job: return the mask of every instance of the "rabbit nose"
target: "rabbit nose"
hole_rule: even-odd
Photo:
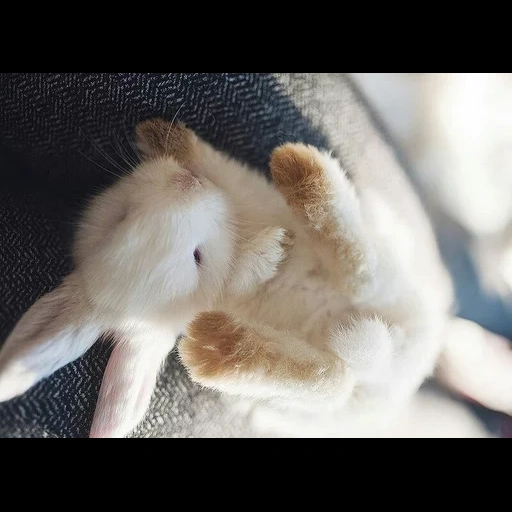
[[[199,178],[190,171],[185,171],[178,173],[174,176],[172,181],[174,185],[178,186],[180,190],[184,192],[201,187],[201,182]]]

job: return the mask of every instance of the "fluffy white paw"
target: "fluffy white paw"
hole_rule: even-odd
[[[241,257],[231,285],[231,289],[235,294],[240,295],[248,293],[256,288],[260,285],[269,281],[274,278],[278,271],[280,266],[285,262],[294,244],[295,240],[294,234],[284,228],[270,227],[263,230],[252,239],[248,243]]]
[[[283,228],[270,227],[261,232],[253,242],[256,255],[260,258],[265,265],[267,273],[271,278],[275,273],[279,265],[285,261],[290,251],[294,244],[295,240],[294,234]]]
[[[359,384],[369,384],[384,383],[390,378],[393,362],[393,350],[394,352],[392,333],[387,325],[378,319],[363,319],[355,322],[349,327],[338,327],[333,337],[335,350],[350,368]]]

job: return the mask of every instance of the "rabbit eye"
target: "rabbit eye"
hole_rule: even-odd
[[[201,265],[202,261],[202,255],[200,250],[198,249],[196,249],[194,253],[194,255],[195,261],[197,265]]]

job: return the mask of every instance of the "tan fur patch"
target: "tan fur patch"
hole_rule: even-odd
[[[162,119],[154,119],[143,122],[137,126],[136,132],[138,148],[146,155],[151,158],[160,157],[172,157],[181,165],[186,165],[190,160],[193,152],[194,134],[183,123],[172,124]]]
[[[193,380],[201,384],[208,385],[215,384],[216,378],[248,376],[253,372],[264,370],[266,378],[286,383],[291,382],[314,382],[329,370],[316,362],[301,362],[283,353],[272,350],[271,342],[253,329],[233,319],[227,314],[220,312],[202,313],[188,328],[189,337],[183,340],[179,348],[181,359],[188,369]]]
[[[275,150],[272,156],[270,167],[274,181],[293,209],[308,212],[314,218],[320,214],[319,210],[329,191],[324,175],[323,168],[317,157],[317,149],[300,144],[287,144]]]
[[[344,285],[350,290],[358,286],[360,282],[366,278],[364,254],[352,235],[343,226],[332,206],[332,198],[336,192],[326,175],[321,161],[319,152],[316,148],[299,144],[287,144],[275,150],[272,156],[270,167],[274,181],[289,205],[299,215],[304,216],[312,227],[315,238],[320,242],[329,242],[335,260],[340,263],[338,270]]]

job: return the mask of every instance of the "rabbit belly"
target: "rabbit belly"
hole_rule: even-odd
[[[233,304],[230,311],[243,320],[271,327],[278,331],[284,331],[308,343],[326,347],[332,330],[338,326],[349,321],[351,310],[349,301],[330,285],[327,278],[323,276],[320,266],[316,262],[307,267],[302,263],[292,264],[254,296],[240,304]]]

